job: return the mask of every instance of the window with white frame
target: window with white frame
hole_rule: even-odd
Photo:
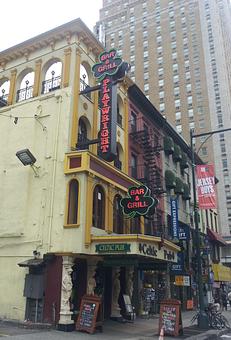
[[[148,84],[144,84],[144,90],[145,92],[149,91],[149,84],[147,83]]]
[[[187,94],[188,93],[190,93],[192,89],[192,88],[191,84],[187,84],[186,87]]]
[[[164,98],[164,91],[160,91],[159,94],[159,98],[162,99]]]
[[[159,82],[159,87],[165,86],[164,85],[164,79],[160,79]]]
[[[176,126],[176,130],[180,135],[182,132],[182,126],[183,125],[179,124],[177,125]]]
[[[158,70],[158,74],[159,76],[163,76],[164,72],[164,69],[163,68],[159,68]]]
[[[182,120],[181,119],[181,111],[176,111],[175,113],[175,117],[176,121]]]
[[[159,108],[159,109],[161,113],[164,112],[165,108],[165,104],[164,103],[160,103]]]
[[[180,92],[180,88],[178,87],[174,87],[174,94],[175,96],[179,96]]]
[[[179,81],[179,75],[175,75],[173,78],[173,82],[176,83],[180,82]]]
[[[175,108],[179,108],[180,106],[180,99],[176,99],[175,102]]]
[[[189,118],[193,118],[194,114],[194,113],[193,109],[188,109],[188,116]]]

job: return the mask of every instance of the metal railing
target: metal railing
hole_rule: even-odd
[[[61,76],[56,76],[58,77],[53,77],[50,79],[46,80],[42,82],[42,89],[41,93],[44,94],[48,93],[55,90],[60,89],[61,85]]]
[[[26,88],[21,89],[17,91],[16,101],[18,102],[23,101],[29,99],[33,97],[33,85],[31,86],[26,86]]]

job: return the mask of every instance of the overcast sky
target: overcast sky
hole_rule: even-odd
[[[99,10],[102,6],[102,0],[67,0],[63,1],[45,0],[36,1],[34,0],[8,0],[3,2],[2,6],[0,22],[0,51],[4,50],[8,48],[47,31],[72,20],[80,17],[88,27],[92,30],[95,23],[99,18]]]

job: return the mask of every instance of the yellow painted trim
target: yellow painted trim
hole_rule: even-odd
[[[85,171],[90,173],[106,182],[111,184],[117,188],[125,192],[127,192],[127,188],[110,179],[91,169],[90,168],[90,159],[94,159],[95,161],[111,171],[111,172],[116,174],[130,183],[130,186],[135,185],[140,185],[140,182],[138,182],[119,170],[108,163],[98,158],[94,155],[88,151],[77,151],[73,153],[65,154],[65,158],[77,157],[75,156],[81,155],[82,158],[81,163],[81,167],[77,168],[70,169],[69,166],[69,161],[64,161],[64,172],[66,175],[69,174],[81,172]]]
[[[94,98],[93,115],[93,130],[92,128],[93,139],[97,139],[98,137],[97,133],[98,131],[97,127],[98,119],[98,91],[94,91]],[[99,144],[93,144],[92,147],[92,152],[97,155],[97,145]]]
[[[109,185],[108,188],[108,195],[107,199],[108,203],[108,232],[112,233],[113,231],[113,201],[114,203],[113,189],[111,185]]]
[[[141,234],[144,235],[145,234],[145,230],[144,225],[145,225],[144,221],[144,217],[142,216],[141,215],[140,222],[141,230]]]
[[[165,245],[170,248],[174,250],[179,251],[181,250],[181,248],[170,241],[169,241],[165,239],[164,240],[164,245]]]
[[[87,205],[86,212],[86,216],[85,221],[86,219],[85,230],[85,246],[89,246],[91,242],[91,230],[92,224],[93,206],[93,192],[92,188],[91,179],[90,177],[87,177],[87,186],[86,199]]]
[[[15,69],[11,71],[10,86],[8,98],[7,102],[9,106],[10,105],[13,103],[13,99],[15,94],[16,80],[17,70]]]
[[[66,197],[65,205],[64,220],[65,221],[63,227],[66,228],[78,228],[80,225],[80,191],[81,193],[80,186],[80,182],[75,178],[70,178],[70,179],[67,184]],[[78,185],[78,200],[77,217],[77,223],[75,224],[69,224],[67,223],[69,199],[70,183],[73,180],[77,181]]]
[[[64,63],[63,80],[63,87],[67,87],[69,86],[70,72],[71,56],[72,49],[70,47],[64,50]]]
[[[65,229],[78,228],[80,227],[80,224],[73,224],[67,225],[69,224],[64,224],[63,226]]]
[[[109,242],[114,242],[133,241],[147,242],[154,243],[159,243],[161,242],[161,238],[160,237],[141,235],[124,235],[120,234],[119,236],[92,236],[91,239],[92,242],[102,242],[102,243],[106,241]],[[180,251],[182,249],[171,242],[167,240],[164,240],[164,245],[167,247],[176,251]]]
[[[72,122],[71,141],[71,146],[74,150],[76,147],[78,131],[78,114],[79,98],[79,94],[80,74],[81,54],[80,50],[77,47],[76,52],[76,57],[75,70],[73,94],[73,103],[72,118]]]
[[[35,62],[35,75],[34,80],[33,93],[33,97],[37,97],[39,93],[40,80],[41,74],[41,70],[42,60],[40,59]]]
[[[102,189],[103,188],[105,196],[105,230],[106,232],[110,232],[109,221],[109,213],[110,215],[109,211],[110,209],[109,198],[109,189],[107,185],[105,189],[105,187],[101,185]]]
[[[128,100],[126,97],[124,100],[124,171],[127,175],[128,174],[128,170],[129,166],[128,161],[129,163],[128,154],[128,129],[129,131],[128,124],[129,115],[128,112]]]

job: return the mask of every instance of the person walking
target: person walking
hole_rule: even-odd
[[[229,305],[231,308],[231,291],[229,291],[228,295]]]
[[[223,291],[221,296],[222,300],[222,304],[223,308],[221,308],[227,311],[227,296],[225,291]]]

